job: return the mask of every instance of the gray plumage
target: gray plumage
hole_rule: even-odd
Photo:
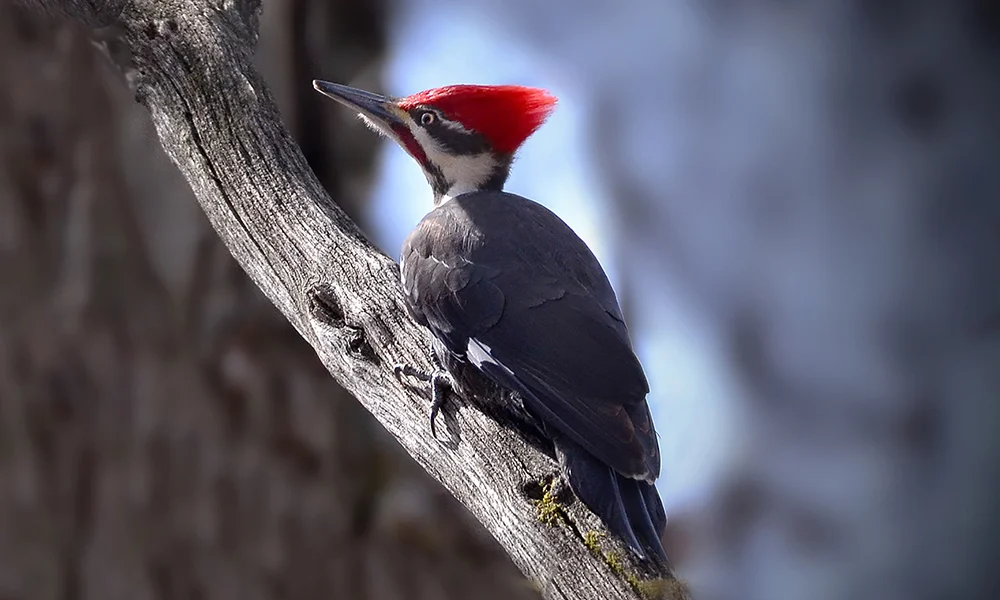
[[[646,400],[648,385],[641,366],[634,353],[622,313],[613,290],[601,266],[586,244],[555,214],[533,201],[501,191],[478,191],[450,199],[428,213],[407,239],[402,249],[402,281],[411,315],[441,341],[442,364],[471,363],[493,382],[520,395],[526,411],[545,428],[572,489],[580,499],[641,556],[651,551],[655,559],[666,562],[660,540],[666,522],[662,504],[652,482],[659,476],[660,464],[656,435]]]

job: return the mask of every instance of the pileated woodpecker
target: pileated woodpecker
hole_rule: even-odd
[[[470,368],[483,380],[521,396],[519,408],[552,444],[566,480],[578,498],[640,557],[667,564],[661,539],[667,517],[653,483],[661,470],[657,438],[646,399],[648,384],[633,349],[622,312],[606,275],[591,250],[559,217],[538,203],[503,191],[516,150],[548,118],[557,100],[544,90],[515,86],[453,85],[396,99],[324,81],[314,81],[315,89],[355,111],[375,130],[396,141],[420,164],[433,191],[434,206],[405,241],[401,256],[401,279],[410,315],[433,333],[440,372],[426,375],[405,367],[398,370],[431,381],[433,393],[431,426],[444,398],[443,388],[467,381]]]

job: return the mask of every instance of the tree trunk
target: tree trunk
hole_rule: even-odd
[[[313,351],[240,269],[203,216],[187,184],[160,148],[147,112],[134,101],[117,71],[79,28],[53,22],[3,3],[0,7],[0,191],[0,599],[269,598],[531,598],[537,596],[495,544],[450,496],[424,473],[325,370]],[[257,58],[276,80],[281,100],[301,136],[315,118],[324,134],[313,138],[308,156],[351,214],[360,215],[375,146],[340,136],[330,114],[309,114],[308,81],[280,79],[303,56],[349,56],[323,70],[337,79],[370,68],[383,48],[381,14],[358,14],[354,2],[280,2],[263,14],[264,44],[272,51]],[[323,33],[324,21],[297,16],[320,29],[298,38],[289,12],[341,12],[324,23],[361,32],[352,38]]]
[[[11,427],[24,440],[12,446],[11,517],[19,523],[7,548],[41,543],[42,550],[10,558],[20,586],[57,586],[49,592],[132,598],[145,594],[224,597],[448,597],[528,597],[536,594],[482,538],[470,532],[466,514],[452,502],[426,494],[427,483],[354,418],[289,328],[265,317],[269,309],[225,263],[207,236],[161,241],[196,250],[193,274],[174,290],[158,274],[143,235],[142,215],[126,198],[144,202],[145,185],[126,197],[113,156],[128,149],[115,139],[107,87],[90,87],[96,70],[77,33],[59,30],[74,45],[67,53],[81,67],[48,79],[47,99],[63,103],[42,113],[74,120],[89,102],[105,121],[79,122],[79,136],[60,135],[50,153],[72,148],[73,195],[49,191],[61,209],[43,230],[10,245],[11,281],[39,277],[47,271],[26,264],[24,244],[45,245],[51,282],[32,294],[13,294],[5,377]],[[642,571],[582,505],[544,496],[541,487],[557,470],[552,458],[473,407],[477,399],[453,398],[445,412],[443,439],[432,438],[427,426],[428,392],[396,380],[392,368],[401,362],[429,369],[426,333],[406,317],[395,263],[372,246],[345,213],[330,201],[279,118],[270,92],[249,61],[258,38],[259,1],[135,0],[110,4],[81,0],[28,2],[91,24],[115,27],[111,54],[129,60],[128,76],[168,155],[186,178],[213,227],[240,265],[318,354],[323,365],[419,462],[470,510],[546,597],[619,599],[662,593],[677,599],[684,592],[668,574]],[[346,161],[331,181],[346,197],[352,194],[353,163]],[[27,222],[40,203],[27,201],[11,207],[12,221]],[[24,390],[42,381],[44,402],[34,402]],[[161,212],[147,226],[154,233],[168,220]],[[28,188],[46,179],[35,175],[22,184]]]

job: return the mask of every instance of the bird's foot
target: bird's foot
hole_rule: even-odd
[[[412,377],[426,383],[431,380],[432,375],[408,364],[396,364],[393,369],[393,373],[397,380],[401,381],[403,376]]]
[[[396,378],[401,380],[402,376],[412,377],[422,382],[429,382],[431,386],[431,400],[430,425],[432,436],[436,437],[436,418],[440,410],[445,404],[447,400],[447,394],[455,389],[453,380],[447,372],[440,368],[431,373],[426,372],[407,364],[399,364],[394,367],[393,371]]]
[[[448,373],[444,371],[438,371],[431,375],[432,401],[430,416],[430,425],[432,436],[436,438],[435,420],[439,410],[443,407],[447,400],[447,394],[454,390],[453,381]]]

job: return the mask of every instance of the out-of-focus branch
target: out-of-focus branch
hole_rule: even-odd
[[[42,11],[52,16],[72,18],[93,27],[103,27],[111,25],[116,22],[127,4],[128,0],[64,0],[56,2],[37,0],[15,0],[15,4]]]
[[[139,0],[102,3],[90,0],[21,2],[92,25],[119,27],[132,56],[136,98],[149,109],[163,147],[187,179],[211,223],[246,272],[313,347],[331,374],[369,410],[419,463],[446,486],[479,519],[548,598],[631,598],[643,585],[628,577],[612,556],[583,543],[584,533],[597,524],[579,505],[558,508],[563,526],[553,527],[539,520],[537,485],[554,471],[555,463],[511,432],[459,400],[446,416],[449,444],[432,438],[427,425],[428,400],[394,379],[393,366],[399,362],[429,369],[425,333],[407,317],[399,289],[397,265],[368,242],[352,221],[330,200],[282,124],[270,94],[251,62],[261,2],[249,0]]]

